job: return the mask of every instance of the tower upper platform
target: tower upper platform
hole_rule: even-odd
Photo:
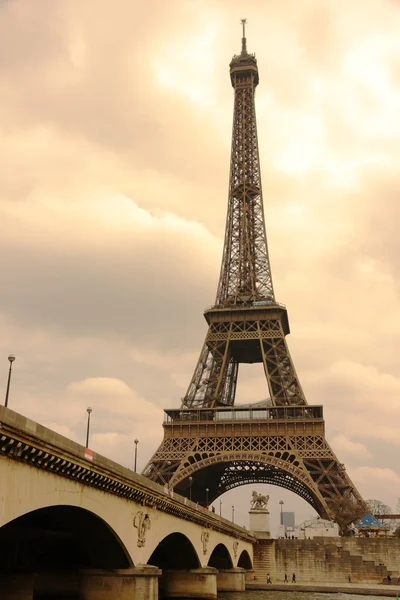
[[[237,80],[250,75],[253,75],[253,83],[255,87],[259,82],[259,76],[258,72],[257,61],[254,54],[249,54],[247,51],[247,41],[245,35],[245,28],[246,20],[242,18],[243,33],[241,54],[233,57],[230,64],[230,72],[232,87],[236,87]]]

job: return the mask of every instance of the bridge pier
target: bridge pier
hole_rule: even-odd
[[[8,600],[32,600],[34,587],[34,574],[12,573],[14,574],[2,574],[0,577],[0,598],[5,598]]]
[[[217,600],[217,569],[210,567],[203,567],[203,568],[184,570],[167,570],[163,572],[163,579],[164,587],[163,594],[164,598],[183,598],[187,599],[192,598],[206,600]]]
[[[251,582],[255,580],[255,570],[253,569],[247,569],[245,572],[245,582]]]
[[[134,568],[110,570],[87,570],[81,571],[80,588],[80,596],[81,600],[141,600],[145,598],[147,600],[158,600],[158,580],[161,574],[161,570],[154,566],[146,565],[139,565]]]
[[[219,569],[217,576],[217,591],[245,591],[245,569],[238,567],[239,568],[225,569]]]
[[[34,574],[34,596],[55,598],[56,597],[75,597],[79,589],[79,572],[75,570],[73,571],[40,571]]]

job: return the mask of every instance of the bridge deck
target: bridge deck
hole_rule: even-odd
[[[0,456],[23,462],[32,467],[43,469],[86,485],[132,500],[178,517],[238,538],[254,544],[255,539],[247,530],[173,492],[169,489],[153,482],[141,475],[93,451],[91,458],[85,458],[85,447],[7,408],[0,406]]]

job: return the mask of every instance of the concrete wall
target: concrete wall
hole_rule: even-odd
[[[397,575],[400,568],[400,538],[366,538],[350,537],[348,538],[339,538],[340,544],[344,550],[351,552],[353,554],[361,554],[365,560],[372,560],[378,564],[382,563],[387,567],[388,571]]]
[[[338,538],[319,538],[312,540],[288,540],[284,539],[274,540],[259,540],[254,548],[254,565],[256,580],[265,581],[269,572],[274,583],[283,582],[286,572],[290,581],[294,572],[298,582],[317,582],[346,583],[350,574],[352,582],[379,583],[390,573],[397,580],[400,561],[400,539],[391,538],[383,539],[357,538]]]
[[[275,577],[276,571],[275,548],[275,540],[269,539],[259,539],[254,548],[254,563],[253,561],[255,580],[266,581],[268,572],[273,577]]]
[[[252,560],[253,544],[207,528],[208,540],[204,547],[203,528],[196,524],[150,507],[145,507],[134,502],[46,471],[5,457],[0,457],[0,527],[26,513],[49,506],[65,505],[79,507],[94,514],[107,523],[120,540],[131,558],[132,565],[147,564],[151,555],[159,543],[171,533],[179,532],[189,538],[197,554],[200,566],[207,566],[211,554],[216,545],[220,543],[225,544],[235,568],[241,553],[245,548]],[[135,516],[141,511],[149,515],[150,527],[147,531],[144,545],[138,545],[138,529],[134,525]]]

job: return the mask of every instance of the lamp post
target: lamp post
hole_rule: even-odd
[[[167,461],[167,472],[166,477],[169,479],[166,482],[168,489],[169,491],[170,489],[170,480],[171,476],[170,469],[172,463],[170,462],[172,461]]]
[[[222,501],[220,498],[220,504],[219,502],[220,506],[220,518],[222,515]]]
[[[87,421],[86,440],[86,448],[89,448],[89,443],[90,425],[90,416],[93,408],[89,407],[87,409]]]
[[[234,505],[232,505],[232,523],[234,523],[234,513],[235,509]]]
[[[136,439],[134,441],[135,446],[134,453],[134,471],[136,474],[137,470],[137,459],[138,445],[139,441],[140,440]]]
[[[206,488],[206,506],[207,508],[209,504],[208,500],[209,488]]]
[[[192,499],[192,486],[193,478],[191,475],[189,478],[189,498],[191,502]]]
[[[283,507],[284,503],[283,500],[280,500],[279,503],[281,508],[280,519],[280,523],[282,527],[283,525]]]
[[[5,402],[5,407],[9,406],[8,405],[8,402],[10,385],[12,369],[12,364],[15,360],[15,355],[11,354],[8,356],[8,360],[10,364],[9,369],[8,379],[6,391]]]

